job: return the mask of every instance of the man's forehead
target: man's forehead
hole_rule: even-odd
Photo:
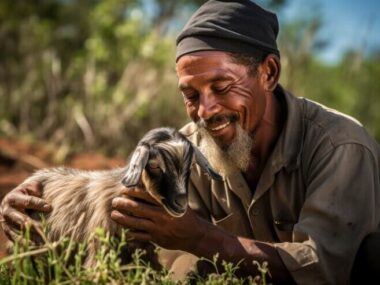
[[[186,64],[184,65],[190,64],[196,62],[198,63],[203,61],[221,63],[231,61],[231,56],[229,52],[222,51],[216,50],[205,50],[203,51],[198,51],[190,53],[187,54],[182,56],[176,63],[176,67],[178,68],[180,66]]]
[[[209,84],[222,81],[231,81],[235,78],[225,70],[219,69],[211,69],[205,72],[192,74],[179,74],[178,88],[181,90],[187,89],[191,87],[193,82],[202,83],[209,83]]]
[[[179,76],[189,74],[214,73],[220,76],[225,73],[230,69],[230,64],[235,64],[232,59],[229,53],[220,51],[204,51],[200,52],[196,52],[182,56],[176,64],[176,71]]]

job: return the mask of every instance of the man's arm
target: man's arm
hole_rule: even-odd
[[[234,236],[226,232],[214,225],[196,215],[194,211],[188,209],[185,215],[179,218],[172,218],[161,206],[141,202],[141,199],[149,202],[154,203],[148,194],[143,189],[131,188],[128,193],[128,198],[115,198],[112,204],[115,209],[111,215],[116,222],[134,230],[128,233],[131,237],[141,241],[152,241],[161,246],[168,249],[179,249],[193,254],[199,257],[203,257],[212,260],[214,255],[218,253],[220,262],[222,260],[230,262],[237,263],[241,261],[239,268],[239,275],[244,276],[255,276],[260,274],[256,265],[252,262],[255,260],[261,263],[266,261],[269,265],[270,276],[273,282],[289,283],[293,282],[291,277],[274,247],[269,243],[261,242],[245,238]]]

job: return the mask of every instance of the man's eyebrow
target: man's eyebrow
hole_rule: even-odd
[[[220,81],[232,81],[234,78],[228,75],[220,74],[216,74],[208,80],[210,83],[214,83]],[[188,84],[186,83],[179,83],[178,85],[178,89],[182,91],[188,90],[193,88]]]
[[[187,90],[192,89],[191,86],[185,83],[179,83],[178,88],[180,91],[184,91]]]
[[[213,82],[224,81],[233,80],[233,78],[231,76],[222,74],[218,74],[216,75],[210,79],[210,82],[215,83]]]

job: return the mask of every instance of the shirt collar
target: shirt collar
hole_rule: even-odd
[[[270,188],[274,181],[276,173],[283,168],[289,173],[299,168],[304,136],[303,132],[304,128],[304,122],[302,114],[303,102],[286,91],[279,85],[278,86],[275,91],[275,95],[279,100],[281,102],[284,115],[283,117],[285,121],[282,130],[273,150],[264,168],[258,183],[252,202],[253,203],[263,195]]]
[[[293,96],[292,94],[284,90],[279,84],[275,91],[275,95],[281,102],[285,114],[284,119],[285,120],[284,125],[278,140],[268,162],[269,162],[277,169],[285,167],[289,172],[299,167],[301,156],[304,137],[304,117],[302,116],[304,105],[302,100]]]

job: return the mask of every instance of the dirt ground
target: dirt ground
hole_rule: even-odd
[[[56,166],[58,165],[51,160],[54,155],[55,149],[48,144],[38,143],[40,144],[33,144],[22,142],[16,139],[0,138],[0,202],[1,202],[5,194],[18,185],[27,177],[36,170],[45,167]],[[63,165],[76,168],[89,170],[104,169],[108,169],[125,165],[125,158],[108,158],[102,155],[95,153],[81,153],[79,154],[69,156],[62,164]],[[5,248],[6,240],[3,232],[0,226],[0,258],[5,255]]]

